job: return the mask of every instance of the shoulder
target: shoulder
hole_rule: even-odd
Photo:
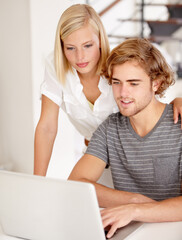
[[[57,77],[54,64],[54,55],[52,51],[46,58],[45,61],[45,79],[44,79],[47,83],[49,82],[50,87],[54,85],[58,86],[56,87],[60,87],[60,85],[61,85]]]
[[[124,121],[124,117],[122,116],[120,112],[116,112],[118,113],[113,113],[107,117],[107,119],[99,126],[103,127],[108,128],[114,125],[117,125],[123,122]]]
[[[173,104],[166,104],[166,105],[163,115],[164,115],[163,119],[164,117],[165,122],[170,122],[174,123],[173,116],[173,112],[174,114],[173,109]]]
[[[179,117],[178,123],[174,124],[173,113],[173,104],[167,104],[162,117],[161,119],[162,125],[163,127],[168,128],[179,130],[181,133],[181,117]]]
[[[54,59],[54,53],[52,52],[50,52],[47,56],[45,60],[45,65],[46,69],[50,71],[50,70],[55,72]]]
[[[117,112],[112,114],[107,118],[109,118],[109,122],[114,123],[118,123],[119,122],[120,123],[124,121],[126,117],[125,117],[119,112]]]
[[[54,60],[54,55],[53,50],[52,52],[48,54],[45,60],[45,72],[54,82],[55,80],[57,84],[63,86],[61,87],[66,88],[71,84],[75,85],[75,81],[77,80],[78,82],[77,77],[76,71],[74,68],[72,71],[68,71],[66,74],[66,78],[65,85],[64,85],[58,80],[55,69]]]

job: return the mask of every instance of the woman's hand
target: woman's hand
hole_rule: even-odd
[[[174,114],[173,113],[174,123],[177,123],[179,119],[179,115],[180,115],[182,120],[182,98],[176,98],[170,103],[173,104],[173,108]],[[181,130],[182,128],[182,121],[181,123]]]

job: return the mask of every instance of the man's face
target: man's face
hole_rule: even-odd
[[[149,77],[136,61],[129,61],[119,65],[116,65],[113,67],[112,86],[114,97],[117,104],[122,115],[130,117],[137,115],[137,114],[142,112],[147,109],[147,108],[155,97],[155,92],[153,91],[156,91],[155,81],[151,83],[151,81]]]

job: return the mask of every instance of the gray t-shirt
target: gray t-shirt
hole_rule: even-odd
[[[119,113],[112,114],[104,121],[94,133],[87,149],[86,153],[93,155],[101,159],[109,165],[110,165],[115,189],[132,192],[140,193],[156,200],[161,200],[182,195],[181,185],[182,177],[182,139],[181,118],[177,124],[173,124],[173,111],[171,103],[170,105],[166,105],[164,112],[156,125],[145,137],[140,137],[133,129],[128,118],[123,116]]]

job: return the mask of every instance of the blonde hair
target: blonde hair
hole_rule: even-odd
[[[64,11],[58,23],[56,34],[54,52],[54,62],[55,66],[56,74],[60,82],[63,83],[65,82],[66,74],[69,70],[72,71],[72,68],[70,64],[66,58],[64,54],[63,47],[63,40],[69,35],[87,24],[91,25],[98,35],[100,41],[101,55],[99,60],[97,69],[96,74],[100,75],[102,69],[108,56],[109,52],[109,44],[107,36],[103,25],[101,21],[99,16],[91,6],[84,4],[75,4],[70,7]]]
[[[105,68],[102,74],[109,80],[109,84],[111,84],[111,80],[113,72],[113,67],[116,65],[122,64],[128,61],[133,61],[133,60],[137,61],[139,65],[143,68],[147,75],[150,77],[151,81],[153,81],[157,79],[161,81],[158,90],[154,93],[160,95],[158,96],[163,96],[164,92],[170,85],[174,84],[174,74],[171,68],[167,63],[165,59],[160,52],[149,40],[140,38],[132,38],[125,41],[113,49],[111,53],[106,62]]]

